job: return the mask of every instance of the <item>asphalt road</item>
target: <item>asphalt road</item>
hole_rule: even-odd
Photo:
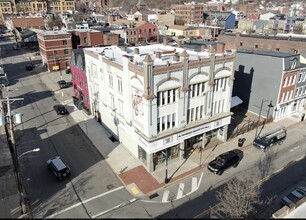
[[[6,52],[2,62],[11,86],[3,90],[3,97],[9,96],[11,98],[24,98],[24,101],[16,101],[11,104],[11,110],[16,113],[22,113],[24,123],[15,127],[15,135],[17,151],[19,155],[35,148],[40,148],[40,152],[33,152],[25,155],[19,158],[19,164],[24,182],[27,195],[30,200],[32,212],[34,218],[56,217],[87,218],[96,215],[114,207],[126,200],[132,199],[131,195],[125,190],[120,181],[110,168],[102,156],[97,151],[83,132],[70,116],[65,116],[57,115],[53,108],[54,105],[59,104],[53,96],[57,96],[45,86],[38,76],[36,72],[45,70],[42,66],[39,57],[34,56],[35,50],[12,50],[12,43],[1,41],[1,47],[6,47]],[[46,162],[49,159],[57,155],[61,156],[66,163],[70,166],[72,173],[70,177],[62,181],[58,181],[52,173],[48,170]],[[31,61],[37,66],[34,71],[25,71],[25,65],[30,63]],[[72,92],[72,88],[66,88],[67,93]]]

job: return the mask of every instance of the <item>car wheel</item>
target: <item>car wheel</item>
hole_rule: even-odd
[[[222,170],[221,170],[216,173],[220,176],[221,176],[223,172]]]
[[[236,168],[238,166],[239,162],[238,162],[234,164],[233,167],[234,168]]]
[[[67,173],[63,173],[62,176],[65,177],[67,176]]]
[[[279,142],[279,145],[282,145],[283,144],[283,140]]]

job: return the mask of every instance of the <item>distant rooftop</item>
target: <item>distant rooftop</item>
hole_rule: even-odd
[[[150,55],[155,65],[166,65],[168,61],[170,64],[177,63],[181,62],[174,60],[174,55],[180,55],[185,49],[189,56],[189,60],[198,60],[198,58],[209,58],[209,53],[205,51],[206,52],[198,52],[182,48],[174,47],[170,46],[166,46],[162,44],[155,44],[151,45],[136,47],[127,47],[125,52],[120,48],[116,46],[100,47],[84,48],[85,51],[91,51],[100,54],[109,59],[111,59],[115,62],[122,64],[122,59],[124,55],[127,56],[133,57],[133,62],[140,66],[143,66],[143,61],[146,55]],[[161,52],[161,58],[157,58],[156,52]],[[134,50],[135,48],[139,48],[139,54],[136,54]]]
[[[239,49],[238,48],[237,53],[240,53],[253,54],[257,55],[270,56],[283,58],[287,57],[296,56],[296,54],[283,52],[271,51],[265,51],[249,50],[245,50]]]
[[[69,34],[67,31],[60,30],[58,31],[45,31],[40,33],[43,35],[51,35],[49,36],[54,35]]]

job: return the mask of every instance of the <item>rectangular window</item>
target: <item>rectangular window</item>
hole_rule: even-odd
[[[110,94],[110,106],[113,110],[115,107],[114,102],[114,98],[113,94],[110,93],[109,96]]]
[[[122,79],[120,78],[118,78],[118,92],[122,94]]]
[[[87,39],[88,38],[84,37],[84,43],[87,43]]]
[[[296,75],[293,76],[292,85],[296,84],[295,83],[296,77]]]
[[[160,106],[173,103],[176,102],[176,89],[172,89],[170,90],[162,91],[157,93],[157,105]]]
[[[118,113],[119,115],[123,115],[123,101],[119,99],[118,100]]]
[[[67,40],[63,40],[63,45],[67,45]]]
[[[298,82],[301,82],[302,80],[302,73],[299,74]]]
[[[69,54],[69,49],[64,49],[64,53],[65,55]]]
[[[113,87],[113,77],[110,73],[109,75],[109,85],[112,89]]]

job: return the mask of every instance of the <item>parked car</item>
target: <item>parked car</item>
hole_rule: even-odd
[[[294,190],[290,193],[284,197],[283,197],[281,201],[282,203],[283,204],[288,206],[289,207],[293,206],[294,205],[300,200],[306,196],[306,187],[300,186],[302,187],[299,187]]]
[[[65,107],[64,105],[55,105],[54,108],[55,112],[56,110],[57,115],[68,115],[69,113]]]
[[[72,82],[66,82],[65,80],[61,80],[57,82],[60,88],[61,89],[71,87],[73,85]]]
[[[271,130],[257,138],[253,140],[253,146],[254,146],[260,149],[265,152],[272,146],[276,144],[277,144],[281,145],[286,138],[287,134],[287,129],[286,131],[285,127],[278,127],[278,128]]]
[[[60,158],[62,157],[57,156],[53,158],[48,160],[47,163],[48,168],[49,168],[56,177],[58,179],[62,179],[67,177],[70,176],[71,172],[70,168],[66,165],[66,163]]]
[[[221,174],[227,169],[231,167],[237,167],[240,161],[240,158],[236,152],[232,151],[228,151],[218,156],[212,161],[208,164],[208,169],[212,172],[219,175],[223,175]]]
[[[35,66],[33,64],[29,64],[25,66],[25,69],[28,71],[32,71],[33,70]]]

